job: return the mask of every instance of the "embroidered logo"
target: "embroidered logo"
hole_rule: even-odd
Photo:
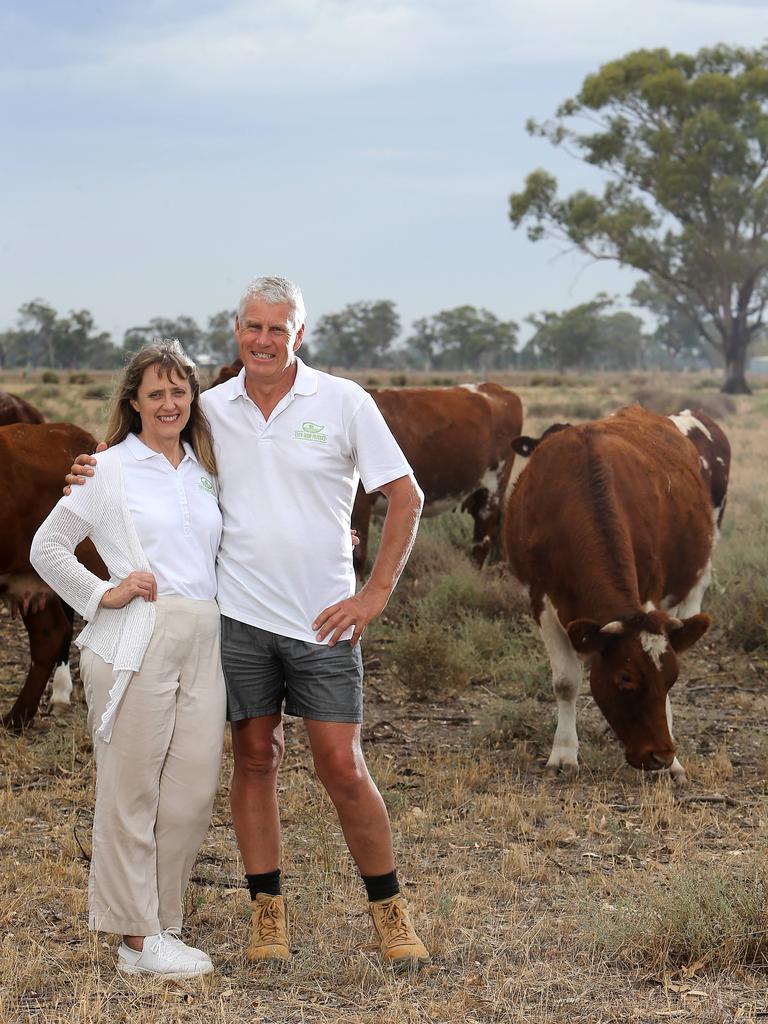
[[[215,492],[214,486],[211,480],[204,476],[200,478],[200,483],[199,485],[201,489],[209,493],[214,494]]]
[[[327,442],[327,434],[323,433],[325,429],[324,425],[317,424],[312,421],[305,421],[301,426],[301,428],[294,431],[293,438],[296,439],[313,441],[323,443]]]

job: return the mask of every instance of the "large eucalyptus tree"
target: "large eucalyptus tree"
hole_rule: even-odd
[[[528,130],[566,148],[608,175],[602,196],[583,190],[561,199],[554,176],[541,168],[528,175],[523,190],[510,196],[510,218],[516,227],[526,222],[531,240],[552,236],[568,241],[595,259],[609,259],[646,273],[655,288],[697,328],[703,339],[715,339],[725,360],[724,392],[748,393],[745,371],[748,346],[761,327],[768,294],[768,46],[752,50],[721,45],[692,54],[671,54],[665,49],[635,51],[587,76],[578,95],[562,104],[551,123],[528,123]]]

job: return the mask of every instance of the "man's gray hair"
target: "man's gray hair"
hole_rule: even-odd
[[[249,283],[241,297],[238,310],[238,316],[242,320],[247,304],[254,298],[261,299],[270,304],[277,304],[288,303],[293,309],[292,321],[294,331],[298,330],[305,321],[306,311],[302,294],[300,288],[290,280],[280,277],[266,277],[257,277]]]

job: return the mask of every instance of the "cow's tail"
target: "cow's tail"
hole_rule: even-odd
[[[74,628],[74,610],[62,600],[61,604],[68,622],[68,628],[56,665],[53,676],[51,702],[51,710],[53,714],[59,713],[69,704],[73,687],[69,663],[70,649]]]

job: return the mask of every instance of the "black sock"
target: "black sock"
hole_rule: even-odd
[[[277,896],[281,895],[281,871],[279,868],[271,872],[259,874],[246,874],[246,879],[250,894],[251,900],[255,900],[257,893],[264,893],[273,896]]]
[[[397,895],[401,892],[397,878],[397,870],[382,875],[374,876],[361,876],[366,889],[369,902],[373,902],[385,900]]]

